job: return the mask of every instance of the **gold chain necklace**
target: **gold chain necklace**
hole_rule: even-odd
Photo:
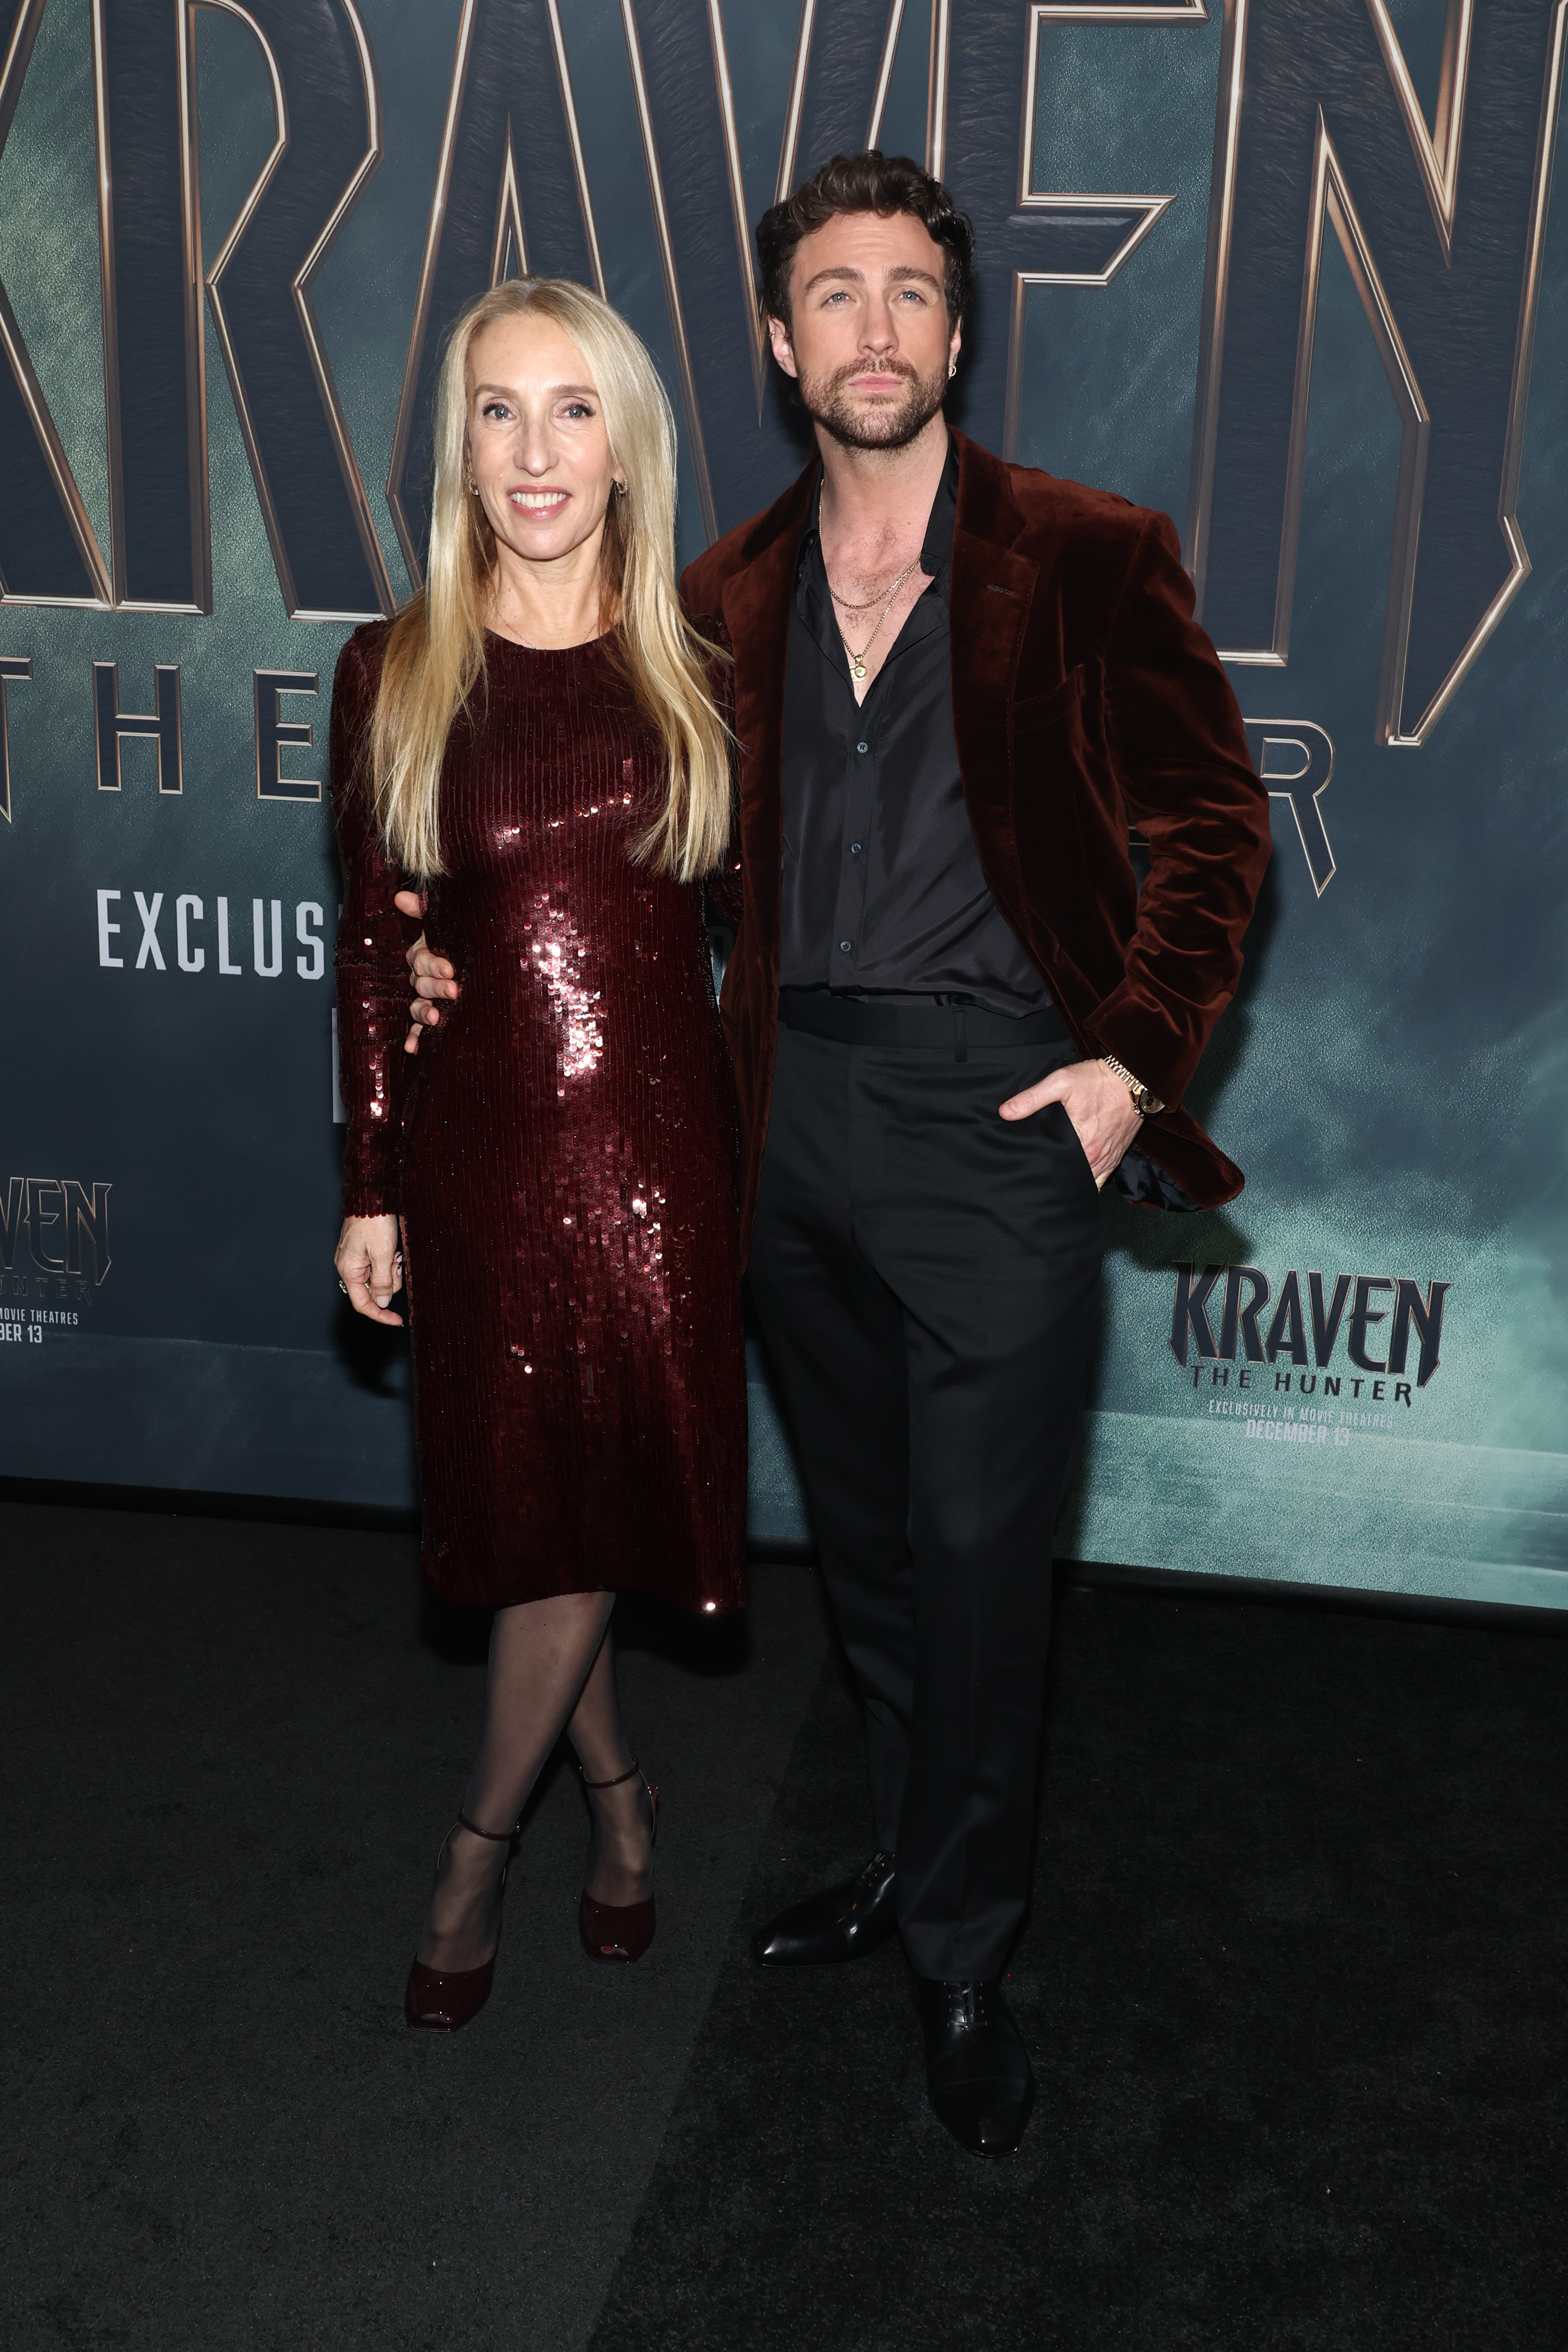
[[[885,623],[893,603],[904,582],[919,562],[918,555],[897,577],[887,593],[876,624],[862,647],[857,652],[850,644],[840,623],[841,638],[849,657],[852,675],[857,683],[863,681],[866,676],[865,658]],[[863,607],[852,607],[849,609],[867,609]]]
[[[844,612],[860,613],[869,611],[887,595],[894,593],[920,561],[918,556],[898,574],[889,592],[879,591],[862,603],[852,603],[832,589],[829,581],[830,593],[835,604]]]

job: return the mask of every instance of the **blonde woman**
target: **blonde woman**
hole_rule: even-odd
[[[578,1756],[594,1821],[579,1927],[591,1956],[631,1962],[650,1940],[656,1799],[630,1750],[618,1713],[608,1627],[615,1590],[632,1586],[710,1613],[743,1601],[745,1412],[736,1218],[732,1081],[716,1013],[699,885],[721,867],[731,823],[723,662],[682,620],[674,583],[675,445],[672,415],[646,351],[611,309],[574,284],[525,278],[483,295],[455,322],[437,392],[434,497],[426,586],[392,623],[361,627],[344,646],[334,686],[331,774],[347,891],[338,945],[340,1021],[349,1133],[338,1275],[356,1311],[387,1324],[407,1283],[423,1501],[423,1573],[445,1599],[495,1606],[484,1737],[448,1836],[404,2003],[410,2025],[452,2032],[472,2018],[491,1990],[506,1871],[528,1790],[564,1727]],[[412,883],[424,895],[426,936],[461,975],[462,992],[413,1063],[405,1056],[408,927],[393,901]]]

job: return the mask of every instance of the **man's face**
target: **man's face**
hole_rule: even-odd
[[[958,328],[949,324],[944,289],[945,253],[914,215],[855,213],[838,216],[803,238],[793,257],[790,284],[792,325],[769,320],[773,352],[782,369],[799,381],[803,404],[814,420],[847,448],[895,449],[906,446],[940,410],[961,339]]]

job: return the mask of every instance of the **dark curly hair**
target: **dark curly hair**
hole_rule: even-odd
[[[794,253],[804,237],[837,216],[872,212],[886,217],[905,213],[919,220],[945,254],[945,295],[950,322],[956,326],[967,309],[972,289],[973,231],[968,216],[956,207],[946,188],[911,159],[872,150],[852,156],[835,156],[762,216],[755,232],[761,268],[760,303],[763,312],[790,326],[789,281]]]

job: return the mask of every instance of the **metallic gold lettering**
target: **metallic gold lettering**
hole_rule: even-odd
[[[84,1274],[82,1245],[84,1235],[92,1247],[94,1284],[101,1284],[110,1267],[107,1200],[112,1185],[94,1182],[89,1191],[75,1180],[66,1180],[61,1185],[67,1230],[67,1269],[73,1277]]]
[[[26,656],[0,656],[0,816],[9,823],[12,817],[10,785],[7,692],[9,683],[32,677],[32,660]]]
[[[26,1219],[26,1181],[13,1176],[8,1181],[5,1201],[0,1206],[0,1265],[7,1274],[13,1269],[16,1250]]]
[[[99,239],[113,593],[115,605],[132,610],[195,613],[212,610],[199,221],[193,214],[194,166],[184,133],[184,35],[179,8],[150,12],[143,0],[93,0],[92,20],[99,164]]]
[[[416,583],[421,580],[428,525],[431,403],[445,327],[467,300],[514,270],[570,277],[605,293],[604,280],[557,0],[464,0],[445,126],[388,477],[388,499],[406,565]],[[512,106],[527,93],[527,138],[516,138]]]
[[[959,403],[966,424],[1011,458],[1018,455],[1022,411],[1026,307],[1030,287],[1050,285],[1106,286],[1115,278],[1174,201],[1173,196],[1046,192],[1033,187],[1035,109],[1042,31],[1052,23],[1200,25],[1207,20],[1203,0],[1187,5],[1095,6],[1092,2],[1019,7],[1015,0],[965,0],[961,41],[954,38],[953,0],[933,0],[926,160],[975,219],[980,255],[979,299],[960,380]],[[998,135],[998,124],[1020,120],[1017,147]]]
[[[352,0],[202,0],[239,18],[257,38],[272,79],[277,124],[276,142],[206,279],[210,303],[287,611],[291,619],[338,621],[373,618],[394,609],[392,590],[310,297],[310,283],[382,156],[380,100],[369,44]],[[188,12],[184,30],[184,98],[188,172],[193,198],[197,143],[193,31]]]
[[[121,790],[120,745],[126,736],[152,736],[157,741],[158,789],[161,794],[180,794],[183,789],[180,670],[176,665],[159,665],[154,667],[155,709],[151,715],[121,712],[119,702],[119,670],[117,663],[95,662],[93,667],[97,782],[99,792]]]
[[[1413,747],[1426,739],[1529,571],[1515,512],[1552,152],[1561,89],[1568,0],[1488,16],[1485,46],[1472,48],[1470,0],[1451,0],[1435,131],[1424,122],[1385,0],[1349,11],[1328,0],[1227,0],[1187,534],[1203,619],[1228,659],[1281,666],[1288,652],[1322,230],[1333,228],[1348,263],[1402,418],[1402,451],[1375,730],[1380,740]],[[1534,119],[1535,141],[1521,140],[1520,124]]]
[[[204,281],[287,610],[293,618],[356,619],[392,610],[390,585],[309,298],[310,280],[380,156],[379,105],[368,44],[351,0],[200,0],[239,19],[258,42],[272,81],[277,130],[271,153]],[[208,613],[211,596],[195,57],[196,6],[184,0],[152,11],[143,0],[93,0],[114,601],[131,609]],[[359,158],[344,187],[342,158]]]
[[[310,723],[282,720],[279,697],[319,693],[319,676],[317,672],[258,670],[254,671],[255,728],[256,789],[258,799],[320,802],[322,792],[321,781],[283,776],[280,753],[285,746],[312,747],[314,730]]]
[[[1270,797],[1288,803],[1317,896],[1321,898],[1337,868],[1321,808],[1321,795],[1333,777],[1335,750],[1327,731],[1312,722],[1288,719],[1248,719],[1243,722],[1258,776],[1269,786]]]
[[[65,1195],[62,1184],[56,1179],[30,1178],[26,1184],[27,1203],[26,1215],[30,1255],[34,1264],[42,1273],[60,1275],[67,1271],[66,1255],[51,1255],[47,1236],[52,1228],[65,1226]],[[52,1201],[59,1203],[57,1207],[47,1205]]]
[[[720,0],[622,0],[622,17],[662,266],[689,454],[706,533],[710,538],[766,501],[800,462],[800,446],[768,369],[758,313]],[[781,158],[781,181],[800,142],[819,135],[804,111],[811,89],[810,54],[845,20],[862,65],[875,55],[876,12],[852,5],[831,9],[821,1],[802,17]],[[874,100],[875,80],[863,75],[852,85]],[[682,296],[700,287],[701,303]]]
[[[6,455],[0,471],[0,593],[7,601],[42,604],[103,606],[110,601],[110,579],[8,299],[0,286],[0,444]],[[0,15],[0,152],[9,135],[46,0],[14,0]]]
[[[682,278],[654,126],[655,104],[667,139],[685,154],[707,154],[716,125],[690,117],[703,106],[702,80],[694,75],[693,8],[646,8],[651,38],[648,52],[659,87],[653,89],[634,0],[622,0],[622,12],[637,107],[688,440],[688,450],[707,541],[712,542],[719,534],[716,499],[709,468],[691,344],[681,294]],[[714,191],[705,186],[697,194],[693,226],[701,231],[712,224]]]
[[[780,201],[799,181],[837,152],[852,152],[880,144],[882,120],[905,11],[905,0],[804,0],[776,191]]]

